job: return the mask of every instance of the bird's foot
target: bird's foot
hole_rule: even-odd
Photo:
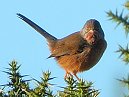
[[[73,75],[69,72],[66,72],[65,76],[64,77],[65,81],[68,77],[72,77],[73,79]]]
[[[66,72],[65,76],[64,76],[65,81],[69,77],[73,78],[73,75],[75,76],[78,81],[81,81],[81,79],[76,75],[76,73],[73,72],[72,74],[70,72]],[[72,74],[74,74],[72,75]]]

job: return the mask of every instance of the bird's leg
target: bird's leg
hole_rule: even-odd
[[[79,82],[80,80],[80,78],[78,77],[76,72],[71,73],[76,77]]]
[[[70,72],[66,71],[64,78],[65,79],[69,76],[73,77],[73,76]]]

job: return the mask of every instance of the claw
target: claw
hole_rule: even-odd
[[[65,77],[64,75],[64,79],[68,79],[66,78],[70,76],[71,77],[73,77],[73,76],[70,72],[66,72]]]
[[[68,77],[73,77],[73,75],[76,77],[77,80],[80,81],[82,80],[76,75],[76,73],[74,72],[71,74],[70,72],[67,72],[65,73],[64,79],[67,79]],[[74,74],[72,75],[72,74]]]

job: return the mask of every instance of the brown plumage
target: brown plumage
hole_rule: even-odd
[[[92,67],[97,64],[97,63],[100,59],[104,52],[107,46],[107,44],[104,38],[104,33],[99,22],[97,20],[93,19],[88,20],[84,26],[81,30],[61,39],[57,39],[57,38],[51,35],[43,29],[41,28],[36,24],[24,16],[20,14],[17,14],[19,18],[26,22],[27,23],[42,35],[47,39],[48,43],[51,53],[51,54],[48,58],[54,57],[57,61],[60,66],[61,67],[65,70],[66,74],[65,73],[65,78],[70,75],[70,76],[74,75],[79,81],[79,79],[76,74],[79,72],[84,72],[82,71],[88,70]]]

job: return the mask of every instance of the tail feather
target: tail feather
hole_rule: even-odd
[[[51,42],[55,42],[53,41],[57,40],[57,38],[53,36],[40,27],[29,19],[22,15],[23,14],[17,13],[17,16],[28,24],[38,32],[43,36],[46,38],[49,43]]]

